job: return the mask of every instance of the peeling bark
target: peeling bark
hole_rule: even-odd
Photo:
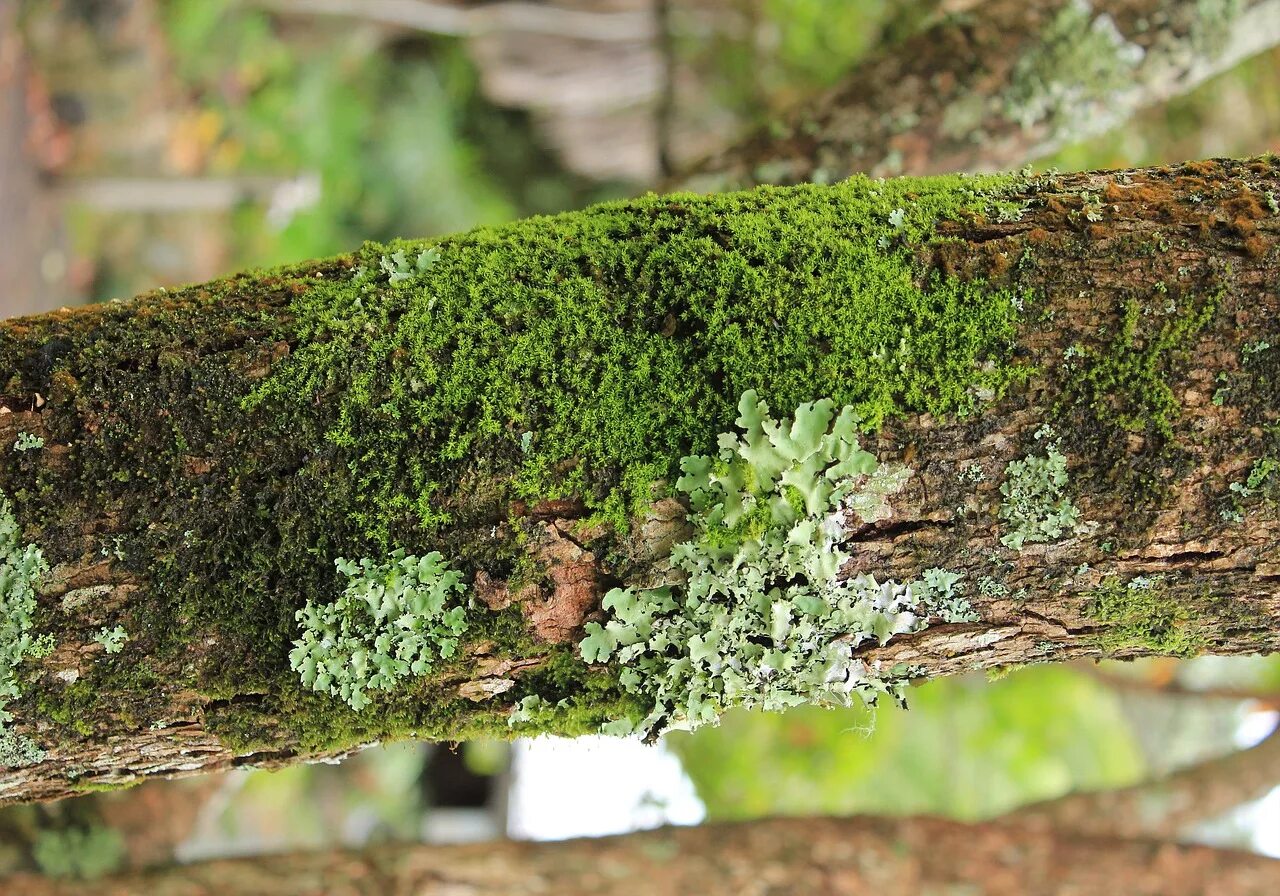
[[[666,829],[618,837],[539,844],[512,842],[446,847],[408,846],[215,861],[94,881],[93,892],[105,895],[194,896],[214,891],[232,896],[254,893],[297,896],[319,892],[387,896],[436,893],[499,894],[631,894],[642,880],[645,894],[754,894],[790,892],[827,896],[915,896],[960,892],[998,896],[1013,896],[1121,892],[1135,896],[1237,896],[1270,894],[1280,885],[1280,861],[1241,852],[1140,841],[1063,837],[1000,823],[969,825],[927,818],[854,819],[787,819]],[[82,886],[27,876],[10,878],[8,888],[32,896],[54,896],[82,892]]]
[[[88,787],[251,765],[269,766],[333,756],[388,737],[454,738],[505,733],[513,704],[537,695],[554,708],[538,728],[568,734],[591,730],[625,705],[613,667],[584,665],[574,644],[605,590],[622,581],[650,585],[670,578],[665,556],[684,531],[678,503],[664,498],[625,535],[583,518],[585,493],[512,501],[499,481],[469,467],[438,500],[460,520],[426,543],[451,550],[474,583],[478,629],[451,663],[362,714],[300,687],[287,662],[294,613],[307,598],[332,599],[334,567],[359,492],[342,491],[348,465],[313,419],[245,410],[245,392],[306,346],[295,334],[292,299],[326,280],[348,277],[358,259],[346,257],[73,311],[0,323],[0,489],[11,498],[27,541],[40,545],[53,570],[41,584],[35,632],[53,635],[57,649],[22,665],[23,692],[10,729],[46,750],[43,762],[0,771],[0,801],[58,798]],[[938,224],[938,239],[918,245],[919,277],[968,278],[1027,296],[1010,356],[1022,376],[1002,394],[973,395],[979,406],[966,416],[899,413],[863,443],[882,460],[913,471],[887,519],[848,527],[846,573],[910,582],[935,566],[960,573],[979,622],[931,625],[855,652],[868,665],[920,678],[997,666],[1108,656],[1271,651],[1280,646],[1280,513],[1270,472],[1258,479],[1261,461],[1280,456],[1280,350],[1280,216],[1268,205],[1280,191],[1280,171],[1272,159],[1042,178],[1010,187],[1002,215],[966,214]],[[1056,540],[1010,548],[1001,508],[1009,463],[1044,452],[1046,423],[1066,456],[1079,524]],[[661,311],[634,324],[674,341],[693,338]],[[93,634],[118,623],[130,633],[122,653],[109,657]],[[897,239],[893,224],[860,222],[840,238]],[[24,431],[46,440],[36,452],[7,450]],[[732,249],[723,227],[707,238]]]
[[[724,190],[764,183],[834,182],[859,171],[878,176],[1013,169],[1047,155],[1066,144],[1105,132],[1141,109],[1172,99],[1280,41],[1280,3],[1268,0],[1198,4],[1164,0],[1137,0],[1093,5],[1079,0],[990,0],[971,10],[944,16],[921,33],[874,53],[836,86],[792,111],[784,120],[712,156],[666,184],[670,188]],[[1057,52],[1063,64],[1040,68],[1036,61],[1049,62]],[[1075,58],[1068,55],[1092,39],[1095,44]]]

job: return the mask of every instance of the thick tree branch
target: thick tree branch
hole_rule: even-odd
[[[841,574],[910,583],[932,568],[956,575],[976,622],[948,623],[924,610],[915,632],[858,644],[853,659],[893,681],[1003,665],[1093,657],[1270,651],[1280,645],[1280,514],[1277,510],[1280,330],[1278,165],[1260,160],[1034,179],[862,181],[719,196],[649,197],[427,243],[391,246],[137,299],[0,323],[0,481],[21,533],[48,561],[28,631],[53,651],[30,651],[13,671],[21,696],[7,700],[10,770],[0,772],[0,800],[55,798],[88,786],[332,755],[377,739],[506,733],[514,704],[531,696],[542,709],[517,731],[583,732],[640,709],[612,664],[584,664],[576,644],[610,586],[670,581],[670,545],[688,537],[683,504],[662,495],[682,456],[712,451],[743,391],[758,388],[779,412],[824,395],[863,413],[864,448],[911,473],[874,523],[848,513],[840,536],[851,559]],[[353,712],[341,699],[304,689],[288,658],[300,608],[341,594],[337,558],[385,559],[394,550],[443,553],[469,589],[468,628],[455,655]],[[1014,497],[1029,458],[1044,463],[1054,445],[1067,466],[1060,495]],[[1064,500],[1075,510],[1054,530],[1035,515],[1063,513]],[[107,654],[116,625],[128,638]]]
[[[1280,1],[1257,0],[1187,3],[1176,0],[1130,0],[1093,4],[1085,0],[989,0],[971,11],[944,17],[919,34],[870,56],[837,86],[788,114],[785,124],[776,124],[708,159],[667,185],[693,189],[734,189],[761,183],[833,182],[858,172],[882,176],[1017,168],[1068,143],[1114,128],[1139,110],[1175,97],[1280,41]]]
[[[476,896],[556,893],[568,896],[636,893],[639,880],[645,894],[725,894],[791,892],[825,896],[872,893],[882,896],[911,896],[959,891],[987,896],[1013,896],[1119,892],[1136,896],[1237,896],[1270,894],[1280,885],[1280,862],[1248,853],[1150,842],[1069,837],[998,823],[968,825],[933,819],[787,819],[666,829],[618,837],[539,844],[511,842],[448,847],[406,846],[215,861],[94,881],[94,891],[109,896],[195,896],[206,893],[302,896],[322,891],[387,896],[464,892]],[[9,889],[31,896],[57,896],[82,892],[82,886],[27,876],[9,879]]]

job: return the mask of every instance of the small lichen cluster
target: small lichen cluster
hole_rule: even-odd
[[[43,759],[43,751],[28,739],[5,730],[5,726],[14,718],[6,708],[7,704],[20,696],[19,665],[25,658],[45,656],[53,649],[50,637],[35,637],[31,634],[32,616],[36,607],[36,585],[48,569],[40,548],[34,544],[22,545],[20,528],[6,497],[0,493],[0,765],[25,765]]]
[[[26,432],[19,432],[13,447],[15,451],[22,452],[39,449],[43,447],[45,443],[42,437]]]
[[[433,266],[440,256],[440,250],[434,247],[430,247],[419,252],[411,262],[404,251],[397,251],[381,257],[380,262],[380,270],[387,275],[389,283],[393,285],[406,281],[425,273]]]
[[[339,557],[334,563],[348,581],[337,601],[320,607],[309,601],[295,616],[304,629],[290,654],[290,665],[307,688],[341,698],[357,712],[372,702],[366,691],[390,690],[403,679],[428,674],[439,660],[454,656],[459,638],[466,630],[466,608],[458,602],[466,590],[459,572],[450,568],[438,551],[415,557],[397,549],[384,564],[366,558],[357,562]]]
[[[122,626],[118,625],[113,628],[105,626],[95,634],[94,640],[101,645],[107,654],[115,654],[121,651],[125,642],[129,639],[127,632]]]
[[[1017,550],[1029,543],[1055,541],[1079,522],[1079,510],[1064,492],[1069,479],[1065,457],[1060,451],[1049,430],[1042,428],[1035,437],[1048,439],[1045,456],[1030,454],[1023,459],[1010,461],[1005,470],[1005,480],[999,489],[1003,497],[999,515],[1007,530],[999,539],[1005,546]]]
[[[605,596],[606,624],[588,623],[580,649],[587,662],[614,661],[621,665],[620,680],[627,690],[652,704],[638,728],[650,732],[712,723],[733,705],[777,710],[803,703],[847,705],[855,692],[871,702],[880,692],[899,697],[902,680],[852,658],[858,645],[916,629],[928,613],[954,620],[975,618],[959,594],[959,574],[930,569],[919,583],[881,582],[865,573],[842,581],[838,574],[849,556],[837,546],[847,511],[869,524],[889,516],[888,498],[902,489],[910,474],[905,468],[884,464],[859,446],[854,410],[846,406],[837,417],[830,399],[801,405],[790,423],[772,420],[766,404],[750,391],[741,398],[737,423],[744,433],[720,435],[718,455],[684,457],[677,488],[688,496],[695,537],[674,547],[671,562],[685,576],[683,583],[655,588],[615,588]],[[606,727],[609,734],[625,733],[631,724],[621,721]]]

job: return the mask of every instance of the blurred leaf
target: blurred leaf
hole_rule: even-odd
[[[668,736],[668,743],[682,759],[712,819],[810,813],[940,814],[965,819],[994,815],[1016,805],[1054,796],[1071,789],[1129,784],[1143,775],[1144,765],[1113,693],[1087,676],[1059,666],[1023,670],[994,684],[971,678],[937,680],[910,692],[908,712],[895,709],[826,711],[805,707],[782,714],[730,714],[719,727]]]

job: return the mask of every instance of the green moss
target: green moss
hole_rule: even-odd
[[[234,745],[322,749],[392,736],[505,732],[510,701],[535,694],[555,708],[547,725],[588,731],[631,705],[608,674],[578,668],[565,692],[527,673],[508,696],[481,704],[439,696],[470,674],[469,648],[487,640],[496,654],[542,659],[518,610],[469,609],[459,658],[384,695],[365,717],[326,696],[306,693],[288,663],[299,608],[335,601],[345,587],[333,559],[441,552],[469,580],[481,570],[496,581],[537,576],[520,541],[529,523],[512,513],[513,500],[569,499],[624,528],[662,480],[674,481],[680,458],[705,449],[730,422],[737,397],[752,387],[777,406],[793,407],[822,395],[854,408],[864,430],[906,413],[965,414],[1025,372],[1010,360],[1019,296],[1003,285],[945,274],[923,263],[946,241],[946,222],[999,212],[1015,179],[951,177],[760,190],[719,196],[652,196],[434,241],[368,245],[355,256],[239,276],[178,291],[0,327],[0,369],[12,370],[5,396],[50,395],[47,439],[73,448],[52,465],[33,452],[0,467],[0,480],[23,518],[39,516],[40,542],[53,557],[81,556],[90,507],[116,526],[102,555],[147,591],[119,622],[130,634],[125,651],[99,657],[73,686],[46,675],[24,688],[23,700],[69,738],[106,730],[124,714],[145,727],[167,703],[166,695],[194,689],[210,699],[207,725]],[[32,626],[66,623],[54,601],[36,608]],[[608,712],[562,699],[576,692],[594,693]]]
[[[325,432],[364,496],[356,515],[362,532],[380,541],[408,519],[430,530],[462,514],[456,487],[474,471],[511,470],[510,493],[539,498],[579,496],[620,523],[651,496],[652,484],[673,473],[676,460],[707,442],[728,419],[738,394],[757,387],[769,401],[792,407],[819,394],[853,405],[867,428],[901,411],[957,412],[972,408],[976,389],[1003,386],[1010,373],[1001,363],[1013,332],[1013,297],[1007,291],[921,271],[912,252],[933,239],[938,222],[988,210],[1011,180],[949,177],[875,182],[859,177],[833,187],[805,186],[712,196],[654,196],[470,233],[434,244],[438,257],[428,270],[392,285],[378,266],[385,255],[416,256],[427,243],[367,244],[353,273],[342,281],[310,285],[294,304],[300,348],[274,369],[249,406],[286,397],[302,403],[309,418],[319,405],[329,417]]]
[[[1160,300],[1155,306],[1173,307],[1173,313],[1160,315],[1158,325],[1151,320],[1152,303],[1127,298],[1121,305],[1119,330],[1110,342],[1095,353],[1084,352],[1083,368],[1066,384],[1064,414],[1086,412],[1094,419],[1114,421],[1126,430],[1152,433],[1165,439],[1172,438],[1172,424],[1178,413],[1178,401],[1167,382],[1174,359],[1191,347],[1194,336],[1206,327],[1219,307],[1223,291],[1220,286],[1182,294],[1171,306]]]
[[[1157,579],[1138,577],[1123,585],[1116,577],[1109,577],[1089,595],[1088,615],[1104,628],[1097,636],[1098,646],[1108,655],[1133,651],[1185,657],[1203,652],[1206,640],[1196,631],[1193,613],[1180,603],[1166,597],[1164,585]]]

